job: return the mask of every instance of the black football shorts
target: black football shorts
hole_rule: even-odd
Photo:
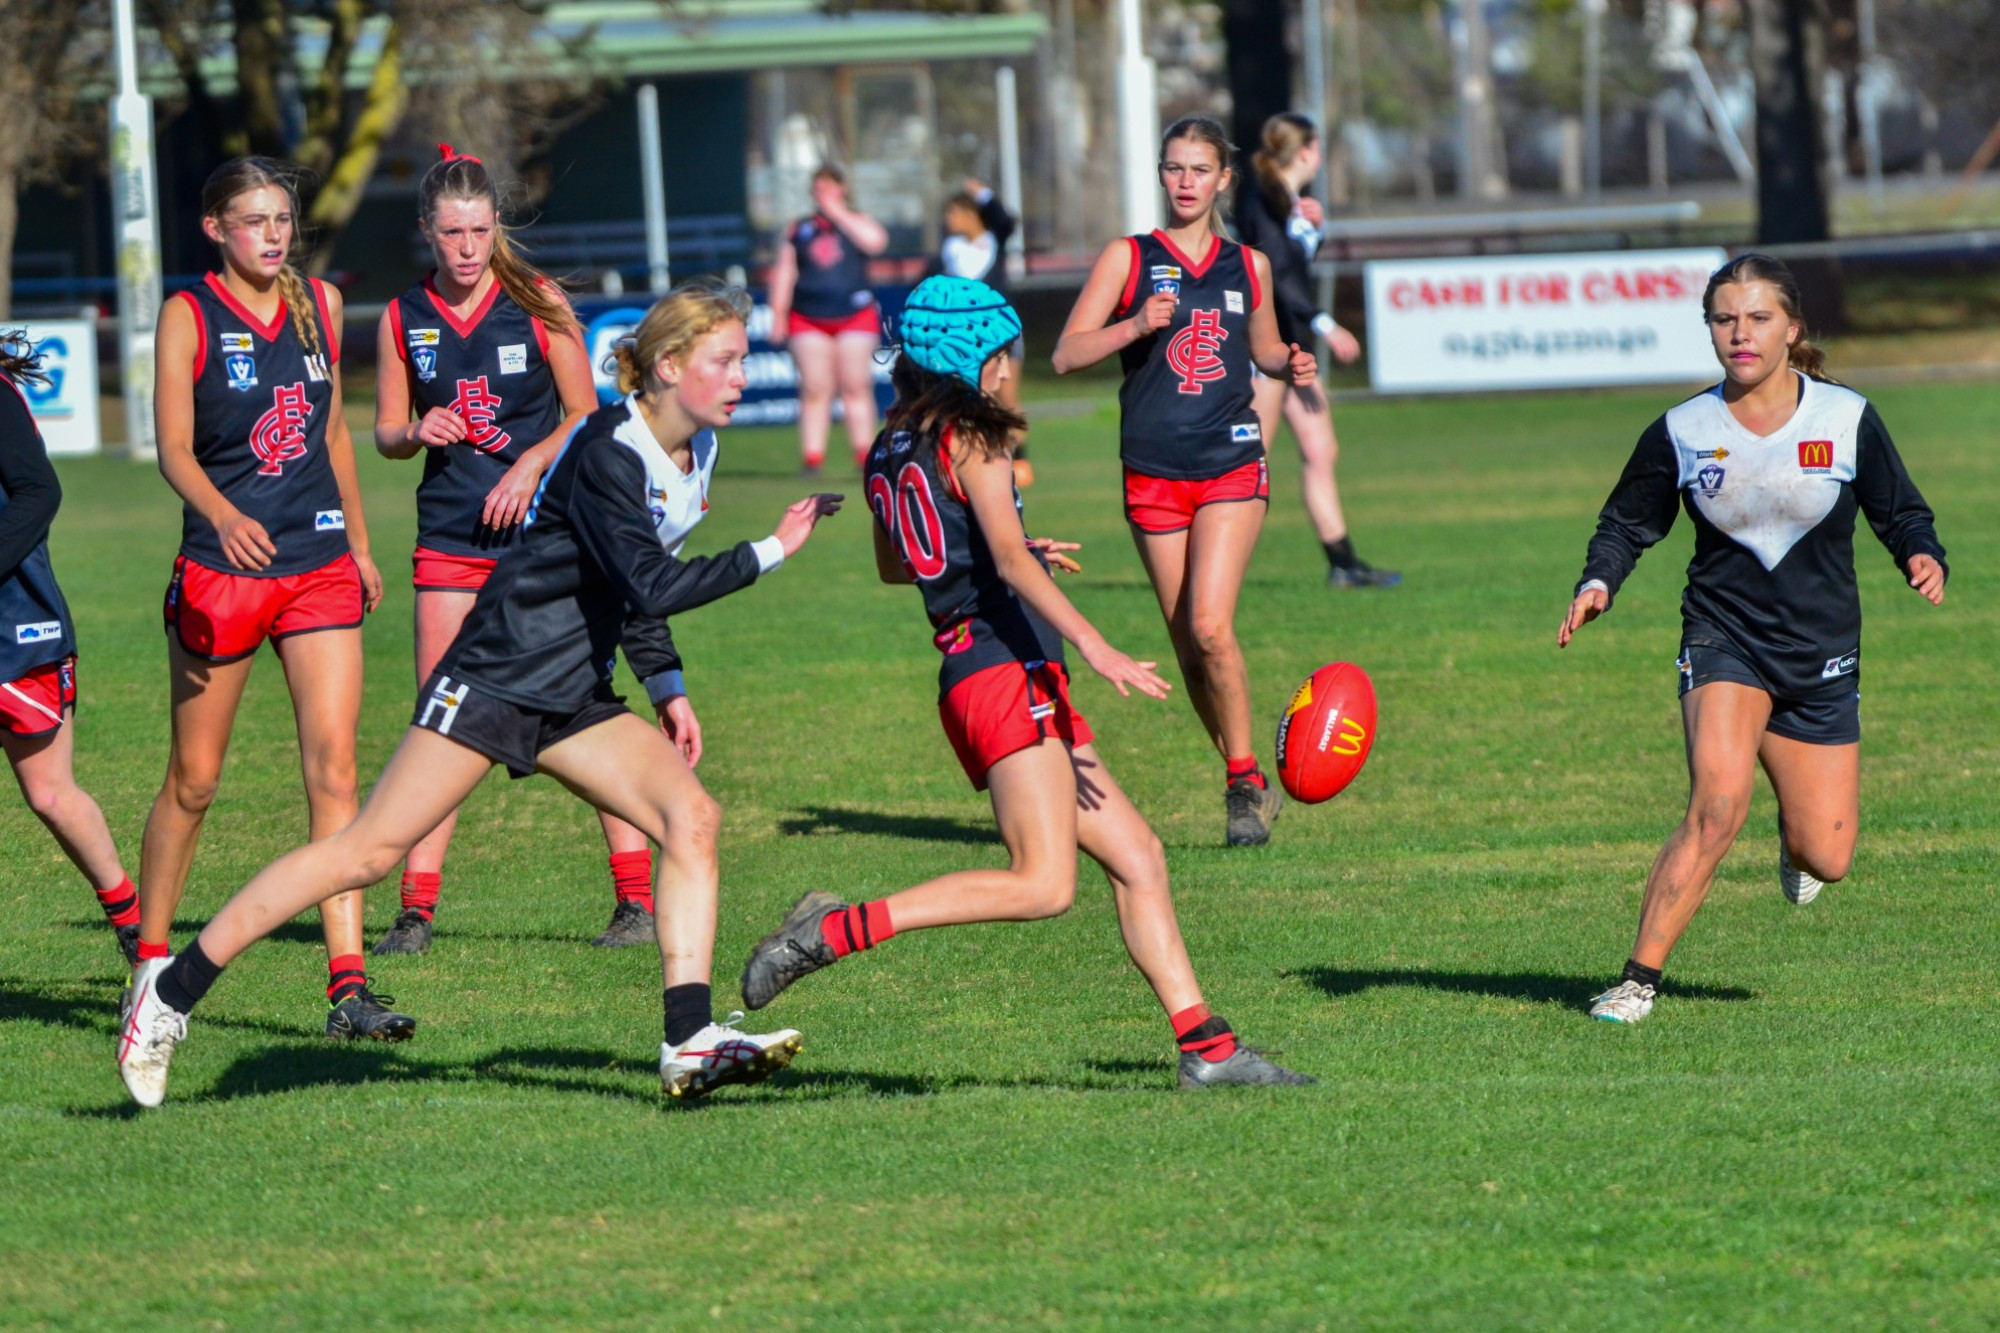
[[[568,713],[548,713],[526,708],[483,692],[471,684],[436,671],[421,689],[411,725],[443,735],[506,767],[514,780],[534,774],[539,754],[564,739],[629,712],[622,697],[610,695],[592,700],[579,709]]]
[[[1853,744],[1860,740],[1858,672],[1842,675],[1832,688],[1803,697],[1790,696],[1776,692],[1745,658],[1721,645],[1683,643],[1677,662],[1680,695],[1712,682],[1732,682],[1765,691],[1772,700],[1772,712],[1766,728],[1771,733],[1808,744],[1832,745]]]

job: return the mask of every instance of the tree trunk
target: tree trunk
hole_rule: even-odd
[[[280,72],[286,69],[293,53],[287,37],[285,7],[281,0],[234,0],[234,46],[241,134],[245,152],[280,158],[287,152],[279,87]]]
[[[1231,137],[1246,153],[1255,151],[1261,141],[1262,127],[1269,116],[1291,109],[1291,62],[1285,43],[1284,7],[1273,0],[1228,0],[1223,19],[1223,33],[1227,51],[1227,72],[1233,107]]]
[[[366,186],[375,169],[383,143],[393,133],[408,105],[409,96],[403,76],[400,27],[392,27],[388,32],[361,109],[346,140],[307,212],[308,231],[315,248],[309,265],[312,273],[324,272],[343,232],[360,204]]]
[[[9,320],[12,314],[12,285],[14,244],[18,226],[19,203],[18,199],[19,179],[11,161],[0,166],[0,321]]]
[[[1825,117],[1820,96],[1825,67],[1825,13],[1823,0],[1749,0],[1750,54],[1755,85],[1758,164],[1759,244],[1823,241],[1830,236],[1829,188],[1826,176]]]

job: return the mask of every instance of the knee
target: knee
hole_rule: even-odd
[[[190,768],[177,765],[171,770],[163,795],[183,814],[197,818],[203,816],[213,803],[219,786],[219,771],[207,768]]]
[[[359,888],[377,883],[390,875],[408,852],[407,848],[377,843],[348,850],[344,847],[329,848],[335,866],[344,868],[343,880],[347,888]]]
[[[1033,869],[1023,872],[1027,885],[1027,892],[1023,906],[1023,916],[1027,919],[1045,919],[1059,916],[1067,912],[1073,904],[1076,886],[1076,876],[1073,864],[1066,870],[1057,868]]]
[[[1197,612],[1191,623],[1189,636],[1193,650],[1204,663],[1212,664],[1228,660],[1237,653],[1237,642],[1233,626],[1227,619]]]
[[[1793,865],[1825,883],[1835,883],[1845,879],[1851,868],[1854,848],[1852,843],[1800,848],[1793,847],[1787,838],[1787,852]]]
[[[358,785],[356,758],[352,752],[313,755],[304,762],[304,779],[310,796],[336,800],[353,800],[356,794]]]
[[[661,840],[663,846],[672,846],[679,855],[713,858],[718,848],[722,821],[721,805],[703,790],[668,813],[664,821],[666,837]]]
[[[73,781],[42,779],[24,779],[21,784],[24,796],[32,812],[45,823],[57,823],[69,809],[74,798],[81,794]]]
[[[1731,793],[1712,793],[1699,796],[1690,806],[1686,822],[1701,846],[1707,850],[1724,850],[1734,839],[1747,815],[1748,799]]]

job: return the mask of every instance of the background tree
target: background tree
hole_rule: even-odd
[[[20,193],[30,185],[58,180],[62,167],[102,145],[106,132],[103,100],[80,105],[78,93],[88,79],[103,79],[109,45],[109,17],[98,0],[74,0],[45,4],[8,0],[0,5],[0,104],[8,108],[8,123],[0,138],[0,319],[11,317],[13,261]]]

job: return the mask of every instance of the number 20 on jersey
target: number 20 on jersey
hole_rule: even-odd
[[[933,580],[945,572],[948,563],[943,526],[926,472],[916,462],[906,462],[900,469],[893,485],[884,473],[874,473],[868,478],[867,491],[870,508],[889,536],[907,571],[917,580]]]

